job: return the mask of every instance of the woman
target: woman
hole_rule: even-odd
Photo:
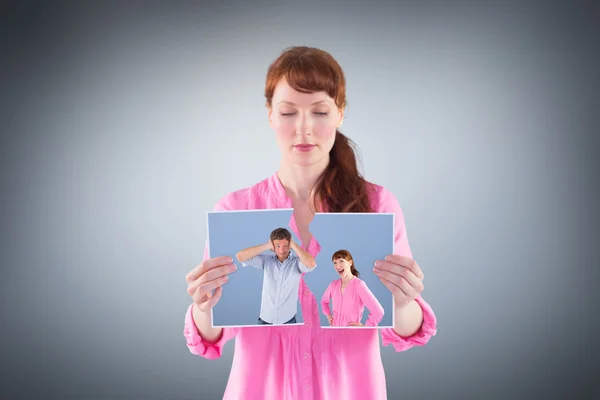
[[[412,257],[407,238],[402,210],[393,194],[381,186],[365,181],[358,172],[355,155],[350,141],[340,131],[346,103],[344,74],[336,60],[325,51],[306,47],[293,47],[283,52],[269,67],[266,80],[265,94],[270,125],[275,132],[281,155],[279,168],[274,174],[250,187],[230,193],[219,200],[214,210],[244,210],[294,208],[290,227],[301,241],[301,246],[315,257],[321,248],[308,230],[315,212],[370,212],[395,213],[395,254],[378,261],[374,271],[394,296],[395,319],[393,328],[380,328],[383,345],[392,344],[396,351],[403,351],[415,346],[426,344],[436,332],[436,318],[431,308],[421,297],[423,273]],[[217,254],[209,256],[205,246],[204,261],[187,274],[188,292],[193,301],[185,316],[184,335],[191,353],[210,359],[220,357],[224,344],[235,337],[234,358],[224,399],[363,399],[386,399],[386,381],[381,359],[377,329],[321,329],[316,299],[302,279],[298,288],[304,324],[293,326],[276,326],[263,328],[211,328],[211,310],[223,295],[236,296],[224,287],[228,275],[236,270],[231,255]]]
[[[353,258],[349,251],[345,250],[339,250],[332,255],[333,267],[341,277],[331,282],[324,293],[321,299],[321,304],[323,312],[327,317],[331,326],[362,326],[361,321],[365,306],[369,311],[369,316],[366,322],[365,326],[377,326],[385,314],[382,306],[367,286],[365,282],[359,279],[359,273],[355,267]],[[333,306],[334,310],[332,315],[330,307],[330,299],[333,299]]]

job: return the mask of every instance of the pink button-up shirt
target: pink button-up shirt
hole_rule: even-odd
[[[365,282],[356,277],[352,277],[342,292],[342,279],[335,280],[328,286],[321,299],[321,304],[323,312],[326,316],[333,315],[333,326],[347,326],[353,322],[361,322],[365,306],[369,311],[369,316],[364,326],[376,326],[380,322],[384,315],[384,309],[377,299],[367,286]],[[333,314],[331,311],[330,302],[331,298],[333,301]]]
[[[436,318],[430,306],[419,296],[416,300],[423,309],[424,319],[421,329],[411,337],[402,338],[391,328],[366,329],[348,328],[329,329],[320,327],[319,312],[315,296],[301,278],[298,293],[305,325],[256,327],[241,327],[223,328],[222,338],[213,344],[201,339],[193,320],[192,311],[193,304],[189,306],[185,315],[184,336],[191,353],[209,359],[220,358],[224,344],[235,337],[235,351],[228,383],[224,393],[224,399],[265,400],[329,400],[333,399],[356,400],[378,400],[387,398],[385,376],[380,353],[379,332],[384,346],[391,344],[398,353],[414,346],[424,346],[436,332]],[[247,210],[293,208],[291,199],[287,195],[278,177],[274,175],[250,187],[233,192],[223,197],[217,204],[214,210]],[[395,213],[395,254],[412,257],[407,238],[403,213],[394,195],[381,186],[376,186],[377,192],[371,199],[375,212]],[[320,246],[313,238],[305,249],[314,256],[318,254]],[[299,238],[299,234],[293,215],[289,226]],[[206,246],[204,258],[210,257]],[[203,398],[200,387],[197,398]],[[225,290],[224,295],[236,295]],[[227,254],[216,254],[211,257]]]

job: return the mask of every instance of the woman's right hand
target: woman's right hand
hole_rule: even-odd
[[[330,326],[334,325],[333,324],[333,317],[332,315],[329,315],[327,316]]]
[[[189,272],[186,276],[186,280],[188,284],[187,291],[192,298],[195,306],[199,311],[208,312],[215,306],[221,297],[222,293],[222,287],[228,280],[228,274],[234,272],[237,268],[231,257],[224,256],[205,260]]]

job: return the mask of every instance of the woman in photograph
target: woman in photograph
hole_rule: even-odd
[[[359,273],[354,264],[354,260],[350,252],[346,250],[339,250],[332,255],[332,260],[334,269],[340,278],[331,282],[325,291],[321,299],[322,311],[327,318],[331,326],[363,326],[361,322],[365,306],[369,311],[369,316],[364,326],[376,326],[384,316],[384,309],[377,299],[369,289],[364,281],[359,278]],[[333,300],[333,313],[330,306],[330,300]]]
[[[340,132],[346,105],[346,81],[341,67],[331,54],[321,49],[300,46],[286,49],[268,67],[265,89],[267,115],[280,152],[263,156],[281,160],[276,172],[253,185],[227,194],[217,202],[214,211],[272,209],[293,209],[290,227],[305,250],[315,257],[321,248],[308,229],[315,212],[395,213],[394,253],[375,263],[374,272],[394,296],[394,327],[373,329],[325,329],[321,327],[317,300],[302,277],[298,293],[304,325],[269,326],[259,329],[252,327],[232,327],[220,328],[212,326],[212,309],[222,296],[236,296],[227,290],[226,280],[235,278],[234,254],[209,254],[206,245],[203,261],[186,274],[187,290],[191,302],[185,315],[184,334],[189,352],[208,359],[215,359],[222,355],[224,345],[230,340],[235,339],[235,349],[224,399],[308,399],[383,400],[387,398],[385,374],[381,357],[379,332],[384,346],[391,345],[398,352],[426,344],[436,332],[436,318],[431,306],[420,296],[423,289],[423,271],[411,254],[402,210],[395,196],[384,187],[367,181],[359,174],[353,142]],[[257,144],[269,139],[267,135],[255,137]],[[389,167],[394,169],[394,159],[389,159]]]

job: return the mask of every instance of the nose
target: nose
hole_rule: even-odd
[[[305,134],[307,135],[311,135],[312,131],[312,120],[309,115],[308,117],[306,114],[301,114],[301,116],[297,119],[296,126],[296,134],[301,136]]]

